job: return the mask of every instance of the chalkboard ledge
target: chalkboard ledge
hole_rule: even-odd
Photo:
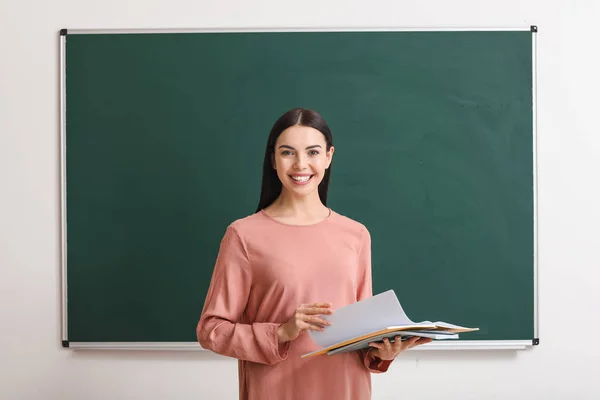
[[[523,350],[539,343],[539,339],[531,340],[481,340],[477,341],[457,340],[451,340],[437,341],[411,349],[412,350]]]
[[[196,342],[65,342],[69,345],[65,346],[63,341],[63,347],[74,349],[116,350],[166,350],[201,351],[205,350]],[[451,350],[522,350],[537,344],[534,340],[517,340],[495,341],[483,340],[477,341],[455,340],[447,340],[445,341],[437,341],[411,349],[410,351]]]

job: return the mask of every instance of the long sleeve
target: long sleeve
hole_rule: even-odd
[[[358,279],[358,285],[357,300],[359,301],[368,298],[372,296],[372,277],[371,254],[371,239],[369,231],[365,228],[362,234],[361,247],[358,253],[359,270],[362,274]],[[364,361],[365,368],[374,373],[381,373],[387,371],[392,362],[389,360],[382,360],[377,357],[371,355],[372,348],[364,349],[359,351]]]
[[[288,346],[279,344],[276,331],[280,324],[274,323],[260,323],[244,324],[239,322],[242,318],[249,296],[252,284],[252,276],[250,262],[245,244],[233,225],[229,225],[222,240],[201,316],[196,329],[197,338],[202,347],[223,355],[254,362],[271,365],[278,363],[286,358]]]

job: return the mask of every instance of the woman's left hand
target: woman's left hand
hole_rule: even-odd
[[[403,341],[401,336],[396,336],[392,344],[387,337],[383,339],[383,343],[373,342],[369,343],[369,346],[375,348],[372,349],[370,354],[383,360],[394,360],[401,352],[422,344],[430,343],[433,339],[414,336]]]

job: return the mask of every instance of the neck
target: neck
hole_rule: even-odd
[[[306,196],[299,197],[291,195],[284,187],[281,193],[277,199],[272,204],[269,208],[277,212],[277,214],[284,214],[288,216],[293,216],[302,217],[320,215],[328,211],[327,207],[321,202],[318,191],[316,191]]]

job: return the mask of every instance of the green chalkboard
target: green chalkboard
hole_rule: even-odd
[[[272,123],[286,110],[300,106],[320,111],[332,128],[335,148],[328,206],[367,225],[372,235],[374,293],[394,288],[411,320],[444,320],[482,329],[464,336],[465,341],[535,340],[535,193],[532,31],[447,31],[323,32],[214,32],[62,33],[64,49],[64,118],[65,290],[65,339],[69,342],[192,342],[222,236],[229,222],[253,213],[258,202],[264,146]]]

